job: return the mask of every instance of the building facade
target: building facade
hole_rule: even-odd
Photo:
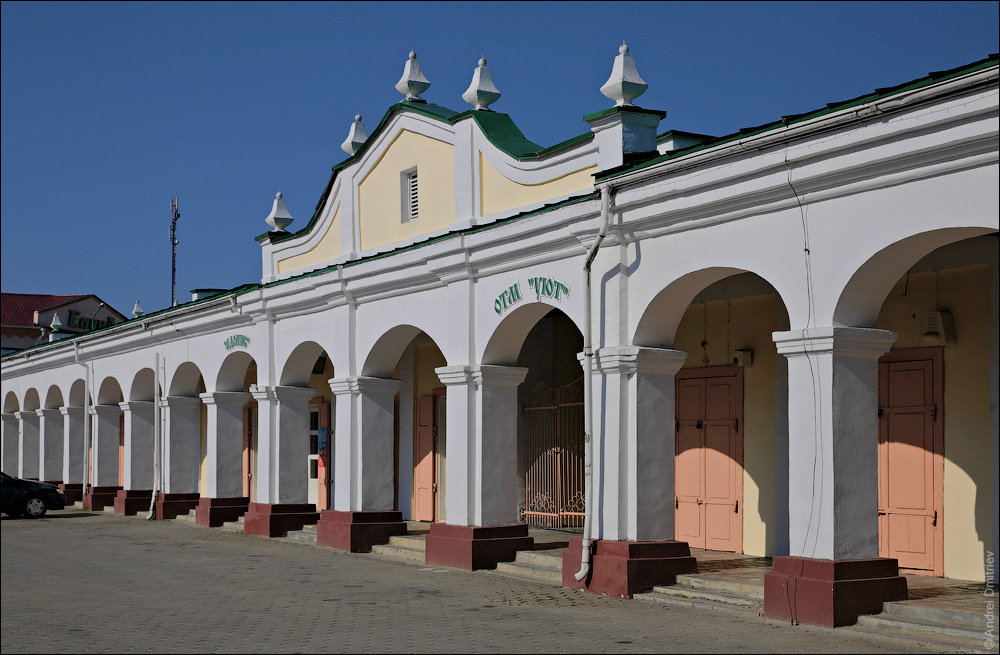
[[[81,336],[3,357],[3,470],[83,490],[85,504],[131,514],[154,503],[161,519],[194,509],[203,526],[243,516],[247,532],[274,536],[317,521],[320,544],[360,552],[406,530],[405,520],[428,520],[427,563],[486,568],[531,545],[527,524],[584,527],[564,561],[564,585],[626,596],[694,566],[689,546],[775,557],[764,600],[769,615],[828,625],[844,624],[907,592],[901,571],[982,581],[986,557],[997,545],[998,61],[988,59],[724,137],[657,131],[664,114],[632,104],[645,87],[625,46],[603,91],[616,105],[586,116],[591,132],[547,148],[526,140],[509,116],[487,109],[499,97],[483,59],[464,98],[475,108],[459,113],[420,99],[428,85],[412,52],[397,88],[407,98],[388,109],[370,136],[358,116],[343,147],[350,156],[336,167],[307,226],[289,233],[285,198],[276,197],[261,244],[262,280]]]

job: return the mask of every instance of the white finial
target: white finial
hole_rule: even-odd
[[[490,70],[486,65],[486,60],[483,55],[478,62],[478,66],[474,71],[473,78],[468,89],[462,95],[463,100],[474,106],[476,110],[487,109],[489,105],[499,99],[501,94],[492,81]]]
[[[628,46],[623,42],[619,49],[619,55],[615,58],[611,75],[608,80],[600,89],[601,93],[615,101],[616,106],[631,106],[633,100],[641,95],[647,90],[648,86],[639,75],[636,68],[634,58],[630,55]]]
[[[361,147],[367,138],[367,133],[360,114],[357,114],[346,139],[341,145],[341,148],[350,155],[355,154]]]
[[[406,100],[425,102],[418,96],[423,92],[432,84],[422,75],[420,63],[416,58],[416,52],[410,51],[409,57],[404,66],[404,70],[400,79],[394,87],[398,92],[406,96]]]
[[[273,204],[271,212],[264,221],[273,228],[272,232],[284,232],[286,227],[294,220],[290,213],[288,212],[286,204],[280,191],[276,195]]]
[[[144,311],[141,306],[139,300],[136,300],[134,307],[132,311],[132,315],[137,318],[144,315]]]

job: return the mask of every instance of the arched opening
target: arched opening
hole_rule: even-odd
[[[445,357],[435,341],[420,328],[410,325],[401,325],[390,329],[378,339],[366,358],[362,371],[364,376],[401,380],[394,398],[393,455],[393,509],[402,513],[404,519],[428,522],[445,522],[447,518],[445,504],[447,445],[446,400],[445,388],[434,370],[447,365]]]
[[[116,487],[120,488],[124,486],[125,436],[124,415],[119,405],[124,399],[120,385],[114,377],[107,377],[99,386],[97,397],[98,412],[95,416],[94,427],[89,456],[91,471],[91,481],[95,479],[95,486]],[[117,474],[113,477],[107,472],[111,470],[111,457],[117,460]],[[105,427],[104,423],[117,425],[117,434],[111,434],[111,429]],[[95,447],[100,450],[95,460]],[[105,469],[101,472],[95,471],[95,462],[98,469]],[[100,485],[96,482],[100,478]]]
[[[164,423],[162,448],[164,464],[164,493],[157,498],[157,511],[159,518],[173,518],[178,514],[187,513],[197,505],[198,498],[207,495],[207,409],[200,396],[206,392],[206,384],[200,368],[192,362],[183,362],[175,369],[168,385],[168,393],[161,408]]]
[[[57,385],[52,385],[47,392],[44,407],[47,409],[56,409],[63,406],[63,395],[61,390]]]
[[[754,273],[732,268],[718,267],[697,270],[671,283],[652,299],[637,326],[634,343],[639,346],[666,347],[688,353],[686,361],[675,377],[675,424],[664,428],[675,432],[674,493],[676,539],[688,542],[692,548],[768,556],[788,553],[788,468],[787,365],[784,357],[778,357],[771,333],[788,329],[788,314],[781,296],[769,282]]]
[[[583,374],[578,355],[583,349],[583,334],[572,319],[561,310],[543,303],[531,303],[516,310],[506,317],[491,337],[483,356],[483,363],[523,367],[527,369],[525,380],[518,388],[518,405],[522,410],[518,419],[517,462],[519,515],[527,524],[539,527],[582,528],[584,513],[584,471]]]
[[[3,411],[2,446],[0,446],[0,470],[13,476],[17,475],[19,451],[18,421],[16,414],[20,409],[17,395],[12,391],[4,395]]]
[[[250,502],[256,502],[257,494],[255,485],[257,466],[258,440],[258,420],[257,401],[249,396],[241,408],[242,433],[239,452],[219,452],[218,457],[231,460],[238,456],[240,461],[239,469],[240,473],[242,497],[248,498]],[[240,392],[248,394],[257,383],[257,363],[248,353],[237,351],[227,356],[222,365],[216,380],[216,392]]]
[[[891,349],[879,362],[879,437],[878,457],[879,555],[896,558],[903,572],[982,581],[982,562],[996,547],[995,464],[989,454],[996,435],[995,409],[997,365],[997,233],[967,237],[982,230],[948,229],[911,236],[881,250],[857,270],[838,301],[836,318],[841,323],[878,327],[899,334]]]
[[[309,411],[307,433],[300,436],[307,444],[307,454],[302,469],[307,485],[307,502],[316,506],[318,512],[331,508],[331,470],[333,402],[329,381],[334,375],[332,361],[321,345],[310,340],[297,345],[285,361],[279,380],[282,386],[308,387],[315,393],[309,401]],[[251,452],[256,452],[256,430],[251,431]],[[256,416],[250,416],[249,420],[256,425]],[[251,374],[248,367],[247,375]]]

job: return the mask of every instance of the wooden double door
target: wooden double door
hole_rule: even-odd
[[[433,395],[415,398],[414,447],[413,494],[413,506],[412,515],[414,520],[433,522],[439,520],[438,504],[439,488],[443,471],[444,439],[446,408],[446,389],[440,388],[434,390]]]
[[[878,464],[879,556],[896,558],[901,569],[916,573],[943,576],[943,419],[942,410],[943,388],[943,349],[935,347],[894,350],[882,357],[879,363],[879,429]]]
[[[681,370],[676,377],[675,529],[676,539],[687,542],[691,547],[732,552],[742,552],[743,439],[742,434],[743,404],[743,368],[732,366]]]

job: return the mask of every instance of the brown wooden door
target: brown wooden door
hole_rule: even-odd
[[[251,449],[252,427],[252,410],[249,405],[243,408],[242,458],[242,496],[250,498],[251,471]]]
[[[879,445],[878,449],[879,541],[880,556],[897,558],[901,569],[943,576],[943,542],[942,533],[943,483],[943,421],[939,411],[943,378],[941,348],[894,350],[882,358],[879,365]]]
[[[678,374],[676,385],[675,529],[677,540],[687,541],[691,547],[733,552],[742,552],[742,508],[743,444],[741,427],[742,417],[742,369],[729,366],[703,369],[689,369]]]
[[[435,465],[436,459],[434,415],[434,396],[416,397],[416,412],[414,446],[414,493],[413,516],[414,520],[427,521],[435,521],[436,493]]]
[[[119,416],[119,433],[118,456],[118,486],[124,488],[125,457],[125,417],[123,412]]]
[[[330,403],[322,402],[318,404],[318,426],[319,432],[318,465],[318,488],[317,511],[323,511],[331,508],[329,491],[331,470],[330,463],[330,454],[332,447],[332,437],[330,427]]]

